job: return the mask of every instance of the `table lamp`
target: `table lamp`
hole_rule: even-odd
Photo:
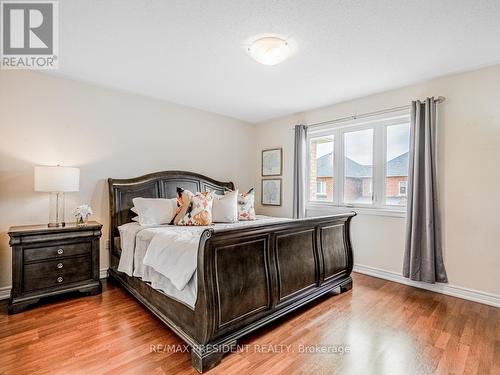
[[[56,166],[36,166],[34,172],[34,190],[40,192],[50,192],[50,197],[49,220],[48,227],[65,227],[65,221],[64,216],[65,210],[65,192],[75,192],[79,191],[79,180],[80,172],[79,168]]]

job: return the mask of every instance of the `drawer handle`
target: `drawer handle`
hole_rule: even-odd
[[[61,248],[60,247],[57,251],[58,254],[60,255],[64,253],[64,250]]]
[[[57,280],[58,284],[59,283],[63,282],[63,277],[58,277]]]
[[[63,263],[58,263],[57,266],[58,270],[59,269],[63,268]]]

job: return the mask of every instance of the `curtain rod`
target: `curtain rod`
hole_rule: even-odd
[[[401,106],[382,110],[366,113],[358,115],[349,116],[332,120],[315,123],[306,126],[307,128],[319,126],[327,124],[330,124],[363,118],[377,115],[382,114],[393,112],[406,109],[410,109],[411,105],[404,105],[406,106]],[[435,100],[434,98],[435,103],[441,103],[446,100],[444,96],[438,96]]]

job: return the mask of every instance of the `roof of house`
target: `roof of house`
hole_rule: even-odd
[[[408,151],[390,160],[387,164],[387,176],[406,176],[408,173]],[[346,169],[345,173],[346,177],[353,177],[355,178],[372,177],[372,166],[360,164],[349,158],[346,158]],[[332,173],[333,171],[333,160],[332,153],[328,153],[317,159],[317,177],[333,177]]]
[[[387,166],[387,176],[407,176],[408,174],[409,157],[409,153],[407,152],[406,152],[388,161]]]

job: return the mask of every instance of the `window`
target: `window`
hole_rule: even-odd
[[[407,192],[407,181],[400,181],[399,184],[399,195],[401,196],[405,196],[406,198]]]
[[[365,129],[367,130],[350,131],[344,133],[344,203],[371,204],[373,199],[372,195],[373,163],[373,129]]]
[[[326,198],[327,196],[327,182],[325,181],[317,181],[317,185],[316,196],[319,197]]]
[[[326,181],[317,181],[317,194],[326,194]]]
[[[406,204],[408,172],[409,134],[409,110],[404,110],[337,123],[333,125],[326,125],[308,130],[308,171],[309,201],[312,205],[317,204],[379,208],[389,208],[403,210]]]
[[[309,170],[311,171],[309,175],[309,183],[310,189],[309,199],[312,201],[328,201],[332,202],[333,198],[333,191],[334,189],[333,178],[334,171],[333,162],[334,138],[332,135],[309,138]]]
[[[408,175],[409,139],[409,124],[397,124],[386,127],[386,146],[385,201],[386,205],[391,206],[406,206],[406,190]]]

